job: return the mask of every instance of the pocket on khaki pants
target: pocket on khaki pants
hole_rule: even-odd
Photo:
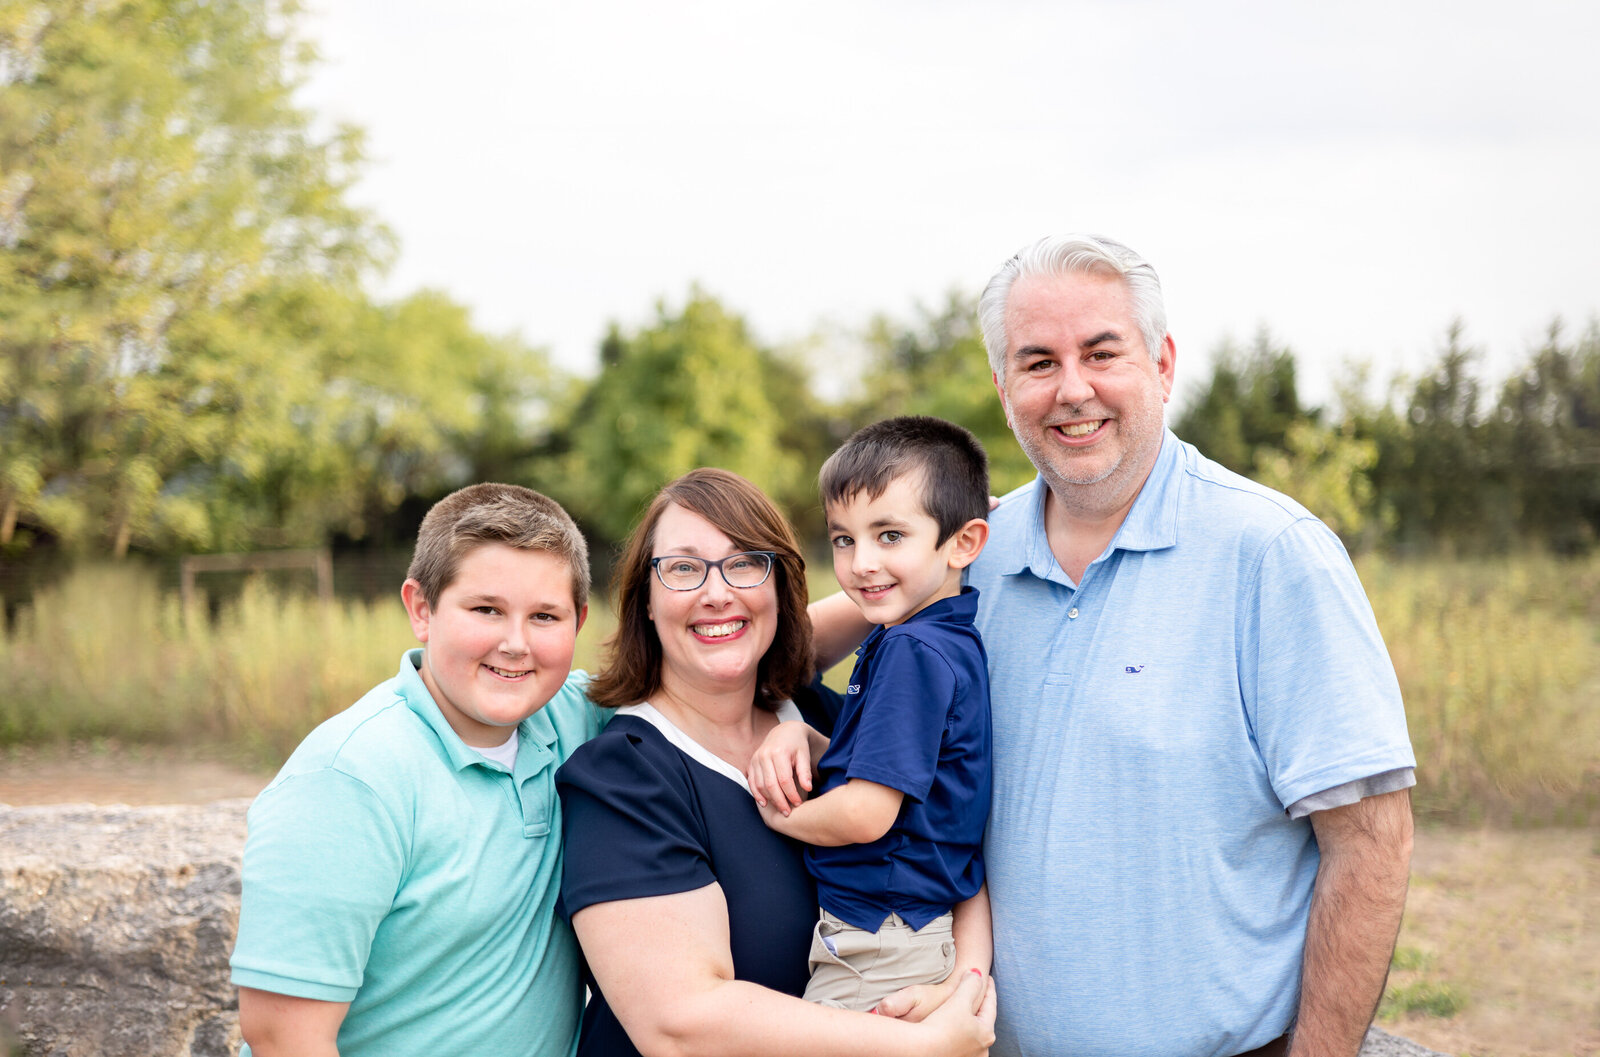
[[[891,915],[877,933],[856,929],[823,910],[813,933],[810,955],[811,977],[804,998],[825,1005],[862,1011],[872,1010],[882,998],[904,987],[918,984],[942,982],[954,968],[955,953],[949,912],[919,930],[913,930],[897,915]]]

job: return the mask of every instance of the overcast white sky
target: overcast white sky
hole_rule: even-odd
[[[1496,373],[1512,369],[1557,314],[1579,327],[1600,308],[1600,6],[1590,0],[1274,2],[867,2],[436,0],[314,0],[305,26],[326,60],[302,98],[320,114],[366,128],[373,161],[356,194],[398,233],[402,252],[383,292],[397,296],[427,285],[447,290],[489,331],[516,331],[572,368],[590,371],[607,321],[644,322],[658,297],[677,305],[695,280],[746,317],[764,342],[798,341],[824,322],[850,328],[879,310],[902,316],[956,287],[973,292],[1020,245],[1051,231],[1097,230],[1144,252],[1163,277],[1183,388],[1205,374],[1212,347],[1228,336],[1246,342],[1262,323],[1297,351],[1309,395],[1324,399],[1334,365],[1355,356],[1415,372],[1430,362],[1448,322],[1459,314]]]

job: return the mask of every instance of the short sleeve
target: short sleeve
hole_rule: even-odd
[[[956,690],[956,677],[948,661],[933,648],[910,634],[891,633],[880,642],[873,660],[874,668],[845,770],[846,778],[858,778],[894,788],[915,800],[925,800],[931,788],[939,761],[941,744]]]
[[[708,856],[706,831],[681,756],[645,725],[629,718],[614,720],[604,733],[579,749],[556,775],[562,806],[565,837],[562,903],[568,916],[594,903],[691,891],[717,881]]]
[[[1254,734],[1275,793],[1285,806],[1324,790],[1414,764],[1397,679],[1369,603],[1345,551],[1335,535],[1319,522],[1304,518],[1285,529],[1264,551],[1253,602],[1245,607],[1241,632],[1240,685]]]
[[[843,707],[843,697],[824,682],[823,675],[820,671],[809,684],[796,689],[793,695],[793,701],[805,721],[816,730],[831,738],[834,726]]]
[[[375,932],[391,908],[404,871],[405,840],[374,791],[360,781],[336,770],[321,770],[285,778],[262,793],[250,809],[242,872],[242,891],[238,938],[231,960],[233,984],[292,996],[339,1002],[352,1001],[361,985]]]

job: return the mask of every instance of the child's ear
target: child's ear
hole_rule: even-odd
[[[409,578],[402,584],[402,597],[414,635],[419,642],[426,644],[428,640],[428,633],[431,616],[431,611],[418,581]]]
[[[577,615],[577,629],[581,630],[587,618],[589,608],[586,603],[579,611]]]
[[[950,567],[954,569],[963,569],[969,565],[979,556],[987,541],[989,533],[989,523],[983,518],[974,518],[958,529],[948,542],[951,546],[948,561]]]

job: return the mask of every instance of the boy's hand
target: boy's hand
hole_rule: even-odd
[[[813,738],[822,738],[807,724],[800,721],[788,721],[780,724],[770,732],[752,756],[746,776],[751,792],[760,808],[766,809],[771,806],[785,816],[796,806],[804,802],[812,787],[812,760]]]

